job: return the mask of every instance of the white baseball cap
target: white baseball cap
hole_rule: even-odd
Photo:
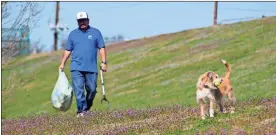
[[[88,16],[89,15],[85,12],[78,12],[77,15],[77,20],[82,19],[89,19]]]

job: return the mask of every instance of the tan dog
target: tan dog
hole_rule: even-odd
[[[199,77],[197,84],[197,89],[196,93],[197,103],[201,104],[200,105],[200,110],[201,118],[204,119],[205,119],[205,109],[206,99],[209,99],[210,103],[210,106],[209,111],[210,117],[214,117],[214,109],[216,101],[216,96],[218,91],[218,87],[215,86],[215,81],[220,78],[219,77],[215,72],[209,71],[210,72],[206,72]]]
[[[230,82],[231,68],[228,63],[224,60],[221,60],[223,64],[225,64],[227,71],[225,77],[220,78],[219,75],[212,71],[206,72],[199,77],[196,87],[197,87],[197,93],[196,91],[197,99],[197,103],[201,104],[200,105],[200,112],[202,119],[205,119],[205,105],[206,99],[209,99],[210,103],[209,113],[210,117],[214,117],[214,110],[216,103],[219,105],[221,113],[222,111],[223,113],[222,98],[225,95],[227,95],[231,102],[231,107],[232,111],[230,112],[234,112],[234,107],[235,100],[232,86]],[[216,82],[219,82],[219,86],[215,85]]]

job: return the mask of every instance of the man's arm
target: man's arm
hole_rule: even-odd
[[[106,49],[104,48],[102,48],[99,50],[102,62],[106,61]]]
[[[59,68],[60,69],[62,69],[63,70],[66,63],[68,59],[71,54],[71,52],[72,52],[74,47],[73,42],[71,39],[72,39],[72,33],[70,33],[68,37],[67,43],[66,43],[64,52],[62,58],[61,64]]]
[[[101,57],[101,68],[103,69],[100,69],[104,72],[108,71],[107,70],[107,63],[102,63],[107,61],[107,55],[105,47],[105,43],[104,42],[103,37],[100,31],[99,30],[97,42],[97,47],[99,48],[99,52]]]
[[[63,70],[66,63],[68,59],[71,54],[71,51],[64,50],[63,56],[60,67],[59,68]]]
[[[101,62],[105,62],[106,60],[106,49],[104,48],[100,48],[99,52],[101,57]],[[102,70],[105,72],[107,71],[107,64],[105,63],[101,63]]]

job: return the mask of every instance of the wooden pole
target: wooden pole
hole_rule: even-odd
[[[214,6],[214,14],[213,21],[213,25],[217,25],[217,11],[218,3],[219,2],[215,1]]]
[[[56,13],[55,26],[56,28],[54,34],[54,49],[56,52],[57,48],[58,36],[57,27],[56,27],[58,23],[59,19],[59,1],[57,1],[56,6]]]

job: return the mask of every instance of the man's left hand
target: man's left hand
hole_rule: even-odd
[[[101,63],[101,70],[104,72],[108,71],[107,70],[107,64]]]

